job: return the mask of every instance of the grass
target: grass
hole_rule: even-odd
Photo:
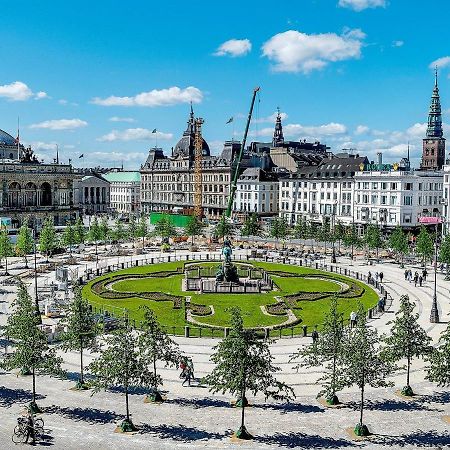
[[[162,278],[148,278],[132,280],[122,280],[113,284],[114,290],[125,292],[129,291],[140,292],[155,291],[184,296],[189,295],[192,302],[213,306],[215,315],[196,318],[200,322],[224,327],[229,325],[229,308],[236,305],[241,308],[245,327],[261,327],[280,324],[286,320],[288,316],[266,316],[261,310],[260,306],[276,302],[275,297],[304,291],[313,292],[338,292],[340,288],[338,284],[328,280],[272,276],[280,290],[258,294],[202,294],[181,292],[182,273]],[[103,299],[91,291],[92,280],[83,289],[84,294],[94,306],[107,310],[116,315],[122,315],[124,309],[128,309],[130,318],[139,323],[144,313],[139,307],[143,305],[149,306],[155,313],[162,325],[168,327],[170,332],[182,333],[186,324],[184,308],[176,310],[171,301],[153,301],[134,297],[120,300]],[[310,327],[320,324],[328,309],[329,297],[320,300],[299,302],[300,309],[293,309],[294,314],[303,320],[301,324]],[[333,279],[344,282],[353,282],[364,286],[366,290],[361,299],[338,299],[339,310],[343,312],[346,320],[352,310],[356,310],[359,300],[367,308],[374,306],[379,298],[374,290],[360,282],[337,274],[332,274]],[[122,270],[100,277],[102,279],[124,274],[141,274],[175,270],[183,266],[183,261],[145,266]],[[281,271],[296,274],[314,274],[331,275],[318,270],[288,265],[257,262],[251,262],[255,266],[270,271]],[[291,330],[283,330],[281,334],[290,334]],[[300,332],[301,327],[296,327],[296,333]],[[219,263],[204,263],[210,265]]]

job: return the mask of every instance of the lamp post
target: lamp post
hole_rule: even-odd
[[[36,221],[35,221],[33,229],[34,239],[34,276],[35,298],[35,312],[36,316],[38,319],[39,324],[42,324],[42,321],[39,308],[38,290],[37,273],[37,243],[36,245],[37,237],[37,226]]]
[[[331,262],[332,264],[336,264],[336,260],[335,243],[335,218],[337,203],[337,201],[335,201],[332,207],[332,236],[331,234],[332,242],[332,251]]]
[[[430,323],[439,323],[440,319],[439,315],[437,299],[437,269],[438,247],[438,221],[436,221],[435,226],[435,244],[434,267],[434,291],[433,296],[432,307],[430,313]]]

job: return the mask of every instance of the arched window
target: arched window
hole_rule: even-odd
[[[25,185],[25,196],[24,200],[25,202],[25,206],[37,206],[37,187],[34,183],[30,182]]]
[[[52,193],[51,186],[48,182],[44,182],[41,186],[41,205],[44,206],[51,206],[52,204]]]
[[[8,191],[8,203],[9,207],[18,207],[20,206],[20,202],[21,188],[19,183],[15,182],[14,182],[10,184]]]

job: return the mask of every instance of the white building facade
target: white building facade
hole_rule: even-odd
[[[110,184],[110,204],[113,211],[120,214],[125,214],[140,215],[140,189],[141,179],[139,171],[116,171],[114,172],[109,172],[103,176]]]

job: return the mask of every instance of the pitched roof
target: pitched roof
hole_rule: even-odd
[[[124,183],[139,182],[140,184],[140,172],[138,171],[119,171],[115,172],[110,172],[102,176],[108,181],[111,182],[126,182]]]

